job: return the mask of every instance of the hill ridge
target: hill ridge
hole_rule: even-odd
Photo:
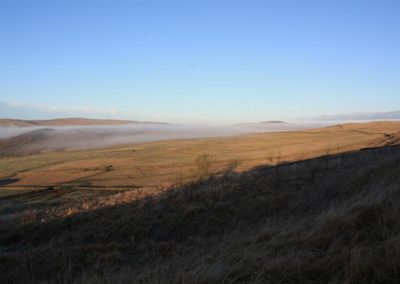
[[[164,122],[153,122],[128,120],[108,119],[97,119],[74,117],[68,118],[58,118],[54,119],[34,120],[12,119],[8,119],[6,118],[0,119],[0,127],[18,127],[41,126],[93,126],[97,125],[101,126],[112,125],[142,124],[167,124]]]

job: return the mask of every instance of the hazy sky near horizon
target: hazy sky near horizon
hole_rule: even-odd
[[[168,0],[1,0],[0,8],[0,117],[45,118],[64,116],[76,116],[157,120],[177,122],[232,122],[286,119],[324,114],[391,111],[400,109],[400,0],[376,0],[294,0],[290,1],[234,0]]]

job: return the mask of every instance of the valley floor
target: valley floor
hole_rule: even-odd
[[[102,149],[71,151],[53,151],[32,155],[13,156],[2,148],[0,152],[0,196],[14,195],[23,192],[42,190],[52,187],[64,189],[66,193],[72,190],[77,195],[80,191],[85,197],[92,192],[97,195],[98,190],[114,190],[118,191],[135,188],[154,188],[174,185],[178,182],[193,180],[198,178],[198,158],[205,155],[209,156],[211,161],[210,172],[219,173],[233,169],[238,172],[247,171],[255,167],[263,165],[274,165],[284,162],[296,161],[325,155],[357,150],[363,148],[392,145],[400,142],[400,122],[376,122],[364,124],[348,124],[318,129],[298,131],[254,134],[230,137],[164,141],[137,145],[118,146]],[[65,195],[66,200],[70,198],[70,193]]]
[[[354,149],[345,153],[329,152],[315,152],[309,157],[305,156],[299,161],[283,160],[269,164],[258,163],[248,169],[198,172],[198,178],[178,181],[168,186],[142,187],[120,190],[94,187],[89,195],[79,188],[58,186],[0,198],[0,283],[399,283],[400,276],[400,146],[396,146],[397,132],[381,129],[381,133],[358,129],[349,131],[329,128],[322,131],[335,133],[325,139],[330,143],[341,141],[350,148],[350,140],[334,140],[340,130],[366,136],[353,145]],[[246,147],[256,152],[249,142]],[[203,166],[206,159],[197,161]],[[29,173],[29,157],[26,166]],[[282,133],[280,138],[290,134]]]

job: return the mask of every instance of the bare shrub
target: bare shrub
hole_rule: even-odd
[[[214,159],[208,154],[203,154],[198,157],[195,162],[197,169],[197,174],[196,174],[199,179],[206,179],[210,177],[212,173],[211,170],[211,168],[214,162]]]

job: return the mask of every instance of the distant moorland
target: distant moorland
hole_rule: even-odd
[[[4,153],[0,161],[0,283],[397,283],[399,279],[400,203],[399,187],[400,155],[400,122],[374,122],[336,125],[324,128],[284,132],[251,134],[229,137],[174,140],[85,150],[50,150],[32,154]]]

